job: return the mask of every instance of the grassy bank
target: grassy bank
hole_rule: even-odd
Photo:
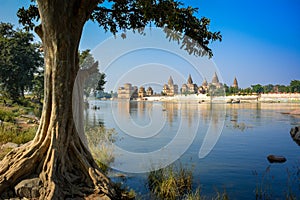
[[[190,168],[181,164],[173,164],[168,167],[153,171],[151,171],[148,175],[147,181],[147,185],[151,193],[151,199],[164,200],[201,200],[205,199],[220,200],[225,200],[229,199],[228,195],[227,195],[226,191],[220,192],[217,191],[215,195],[211,197],[206,196],[206,195],[201,193],[201,189],[200,185],[197,189],[193,190],[193,169]]]
[[[3,144],[10,143],[14,143],[20,145],[32,140],[35,135],[38,126],[38,122],[37,118],[35,114],[39,114],[40,113],[36,110],[40,110],[40,104],[33,103],[28,99],[23,100],[23,105],[13,104],[10,100],[6,99],[2,99],[0,106],[0,147],[1,145],[0,152],[0,160],[11,150],[11,147],[2,147]]]

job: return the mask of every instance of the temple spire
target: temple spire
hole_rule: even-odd
[[[190,74],[189,75],[187,83],[189,84],[193,84],[193,81]]]

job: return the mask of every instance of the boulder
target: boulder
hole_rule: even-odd
[[[38,198],[40,195],[39,191],[41,182],[39,178],[33,178],[31,179],[26,179],[22,181],[15,186],[15,193],[16,193],[18,197],[23,198]]]
[[[1,147],[2,149],[9,148],[13,149],[19,147],[19,145],[15,143],[9,142],[7,143],[2,145]]]
[[[299,145],[300,145],[300,126],[295,126],[297,127],[291,128],[290,133],[291,136],[295,142]]]
[[[283,156],[272,155],[268,155],[267,158],[270,163],[282,163],[286,162],[287,159]]]

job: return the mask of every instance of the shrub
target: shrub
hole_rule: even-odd
[[[92,154],[98,165],[102,170],[105,174],[107,172],[110,164],[114,161],[113,150],[112,146],[110,144],[114,142],[115,142],[116,137],[116,133],[114,129],[107,129],[103,126],[97,126],[99,127],[88,128],[86,131],[87,142]]]
[[[6,125],[0,127],[0,145],[1,143],[4,144],[10,142],[18,144],[23,144],[30,141],[34,138],[37,128],[38,127],[32,127],[24,129],[22,129],[18,127]]]
[[[181,199],[186,195],[191,192],[192,188],[192,170],[183,168],[182,165],[178,166],[172,165],[168,166],[168,167],[153,171],[148,174],[148,187],[152,194],[153,194],[157,197],[155,198],[164,199],[174,200],[177,199]]]
[[[15,121],[15,116],[13,112],[8,110],[2,110],[1,108],[0,113],[0,119],[1,121],[10,122],[14,123]]]

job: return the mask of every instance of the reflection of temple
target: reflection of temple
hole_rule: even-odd
[[[133,85],[129,83],[125,83],[123,87],[119,87],[118,90],[118,98],[123,99],[130,99],[137,98],[138,94],[138,90],[136,86],[131,86]]]
[[[165,84],[163,87],[162,93],[165,95],[169,96],[173,96],[177,94],[178,94],[178,85],[174,84],[173,81],[172,77],[170,75],[169,81],[168,79],[168,84]]]
[[[166,112],[164,113],[167,113],[167,119],[170,124],[172,124],[174,120],[174,118],[177,118],[178,116],[179,104],[171,102],[163,102],[163,107]]]

